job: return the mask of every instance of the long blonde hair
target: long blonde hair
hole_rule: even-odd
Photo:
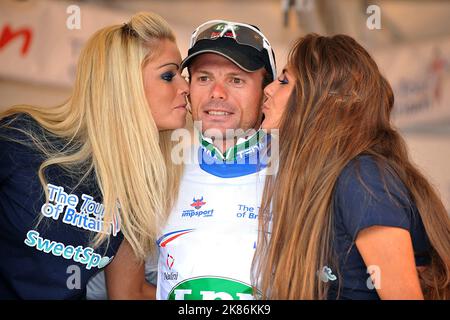
[[[436,192],[409,159],[404,140],[389,122],[394,102],[392,89],[369,54],[351,37],[341,35],[326,37],[310,34],[298,40],[290,52],[287,65],[295,80],[295,87],[280,127],[280,170],[277,176],[267,177],[259,218],[262,235],[259,239],[254,262],[254,285],[260,288],[265,298],[276,299],[327,299],[327,286],[316,274],[322,267],[336,261],[331,244],[333,225],[333,195],[337,180],[344,167],[360,154],[370,154],[376,159],[382,174],[392,174],[398,177],[409,192],[410,199],[416,204],[432,247],[430,267],[420,276],[426,298],[448,299],[450,279],[450,218]],[[268,228],[272,221],[272,230]]]
[[[44,147],[40,137],[28,132],[38,148],[44,152],[46,159],[39,168],[39,177],[48,199],[45,171],[51,166],[57,165],[72,171],[80,170],[80,166],[86,170],[82,180],[90,174],[95,174],[103,199],[105,209],[104,226],[109,226],[116,211],[120,211],[121,230],[138,258],[144,258],[155,249],[154,241],[169,209],[175,198],[178,188],[180,167],[174,165],[170,159],[170,135],[166,133],[159,133],[151,114],[144,91],[142,71],[146,64],[157,51],[158,40],[167,39],[175,42],[175,36],[166,21],[157,14],[142,12],[133,16],[128,24],[105,27],[94,34],[88,41],[79,58],[73,93],[67,102],[54,108],[42,108],[25,105],[15,106],[0,114],[0,118],[20,113],[27,113],[45,129],[56,136],[64,138],[67,143],[62,151]],[[98,246],[110,237],[104,232],[97,234],[93,240],[93,245]]]

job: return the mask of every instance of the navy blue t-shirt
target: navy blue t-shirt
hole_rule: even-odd
[[[47,206],[45,199],[44,191],[38,177],[38,168],[45,158],[27,135],[14,129],[6,128],[4,124],[11,121],[12,117],[0,121],[0,299],[84,299],[86,286],[89,279],[112,260],[123,238],[120,229],[119,217],[109,227],[110,241],[94,249],[91,245],[91,239],[101,230],[104,211],[101,194],[95,179],[95,174],[89,175],[87,179],[79,183],[84,172],[69,172],[58,166],[51,166],[46,172],[50,201]],[[64,140],[53,137],[41,127],[29,116],[21,115],[8,126],[34,132],[41,137],[45,136],[56,149],[64,146]],[[26,144],[14,142],[9,139],[20,140]]]
[[[364,262],[356,246],[355,241],[359,231],[372,226],[387,226],[401,228],[410,231],[417,267],[429,264],[430,244],[418,211],[407,190],[399,178],[392,174],[388,173],[386,169],[381,173],[374,158],[368,155],[364,155],[356,158],[347,165],[339,176],[334,193],[333,215],[334,219],[334,233],[333,246],[338,266],[332,267],[332,273],[337,276],[336,280],[330,282],[329,299],[379,299],[377,292],[369,279],[370,275]],[[340,291],[338,287],[339,277],[340,279]],[[381,272],[381,284],[383,279]],[[339,290],[339,297],[336,295]]]

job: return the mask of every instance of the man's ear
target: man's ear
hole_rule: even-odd
[[[187,67],[188,71],[188,76],[187,74],[189,85],[191,82],[191,70],[190,66]]]
[[[271,74],[264,68],[264,72],[263,76],[262,87],[263,89],[273,81],[272,78]]]

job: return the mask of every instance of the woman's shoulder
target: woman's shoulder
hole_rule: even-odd
[[[31,122],[36,122],[32,116],[26,113],[14,113],[16,114],[7,115],[0,119],[0,126],[8,126],[6,127],[24,125]]]
[[[349,161],[349,162],[343,169],[338,178],[354,178],[357,174],[361,173],[373,175],[378,175],[380,169],[374,156],[366,154],[364,154],[356,157]]]
[[[47,140],[44,133],[44,129],[40,126],[36,120],[29,115],[20,113],[0,119],[0,148],[1,152],[0,159],[2,165],[15,166],[37,160],[41,161],[43,156],[41,151],[37,147],[36,142],[38,141],[42,142]]]
[[[54,134],[49,131],[43,126],[31,115],[24,113],[17,113],[0,119],[0,143],[13,142],[32,149],[36,149],[36,146],[39,145],[41,150],[43,148],[51,150],[61,147],[67,142],[66,138]]]
[[[373,187],[373,191],[382,190],[388,190],[397,195],[405,196],[408,192],[405,186],[399,176],[391,166],[384,160],[379,160],[374,155],[364,154],[356,157],[349,162],[343,169],[338,178],[338,188],[345,189],[350,187],[355,188],[362,188]]]
[[[21,141],[30,139],[29,133],[36,133],[42,129],[36,120],[31,116],[27,114],[23,113],[20,113],[8,116],[0,119],[0,140],[6,140]]]
[[[383,161],[378,161],[374,156],[368,155],[362,155],[352,160],[348,164],[342,171],[335,189],[335,200],[336,218],[344,225],[346,230],[352,237],[356,237],[357,233],[364,228],[374,225],[400,227],[406,229],[410,229],[412,214],[415,209],[415,205],[410,196],[408,190],[395,172],[388,164]]]

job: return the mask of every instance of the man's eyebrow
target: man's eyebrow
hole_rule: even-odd
[[[201,69],[197,69],[199,70],[192,70],[192,74],[200,73],[202,74],[211,75],[212,73],[208,71]]]
[[[243,71],[240,71],[236,72],[232,72],[226,74],[229,76],[246,76],[247,74],[247,72]]]
[[[177,63],[171,62],[167,63],[166,63],[158,67],[158,69],[160,69],[167,66],[172,65],[174,65],[176,67],[177,71],[180,67]]]

